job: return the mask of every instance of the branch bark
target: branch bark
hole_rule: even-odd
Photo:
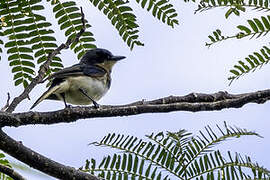
[[[74,179],[79,180],[98,180],[100,179],[90,174],[77,170],[74,168],[67,166],[61,164],[45,157],[38,153],[26,147],[21,143],[16,141],[10,137],[1,130],[0,131],[0,149],[17,159],[27,164],[32,167],[52,176],[61,179],[70,180]]]
[[[18,126],[36,124],[45,124],[66,123],[73,122],[79,119],[103,117],[127,116],[148,113],[162,113],[176,111],[188,111],[192,112],[221,110],[227,108],[239,108],[246,104],[251,103],[256,103],[261,104],[265,102],[270,99],[270,89],[266,90],[242,94],[238,94],[234,95],[226,92],[218,92],[213,94],[193,93],[189,94],[185,96],[171,96],[150,101],[139,101],[125,105],[115,106],[101,106],[97,109],[92,107],[76,107],[66,108],[62,110],[55,111],[49,112],[40,112],[8,113],[0,113],[0,126]]]
[[[2,173],[7,175],[13,179],[16,180],[26,180],[25,178],[13,169],[6,166],[0,164],[0,172],[2,172]]]

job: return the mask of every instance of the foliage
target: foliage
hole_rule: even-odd
[[[65,30],[65,34],[68,38],[69,39],[75,38],[76,34],[82,29],[83,25],[81,19],[80,9],[76,6],[76,2],[72,1],[65,2],[57,1],[51,1],[51,4],[54,5],[53,11],[55,14],[55,18],[58,19],[58,23],[60,27],[61,30]],[[79,41],[78,43],[73,43],[70,48],[75,50],[73,51],[78,54],[78,59],[80,59],[87,50],[97,47],[92,43],[96,40],[93,38],[93,34],[89,31],[86,31],[82,36]],[[86,21],[86,28],[87,28],[91,27],[90,26]]]
[[[28,2],[24,1],[19,1],[9,0],[7,1],[1,1],[0,11],[0,15],[2,19],[2,35],[8,37],[8,41],[5,41],[5,48],[7,49],[9,65],[12,67],[12,72],[14,75],[14,79],[15,85],[23,84],[25,88],[35,75],[35,70],[36,64],[40,64],[46,60],[46,54],[50,52],[53,48],[57,47],[56,43],[55,45],[56,39],[52,36],[53,30],[47,28],[51,26],[51,23],[47,22],[45,17],[37,13],[45,8],[40,5],[41,0],[33,0]],[[60,58],[55,57],[52,62],[48,73],[55,71],[62,67]],[[36,57],[36,63],[34,60]]]
[[[132,50],[135,44],[141,46],[144,44],[138,40],[137,40],[139,36],[138,35],[139,30],[138,29],[139,26],[136,22],[136,17],[133,13],[133,11],[131,7],[127,6],[128,1],[127,3],[121,0],[111,1],[113,0],[104,0],[106,1],[100,0],[90,0],[90,2],[106,15],[109,20],[111,20],[112,25],[118,30],[119,34],[125,42],[127,42],[128,45]]]
[[[105,157],[99,163],[94,159],[87,160],[85,166],[81,169],[90,173],[106,179],[164,179],[164,180],[177,178],[182,179],[226,179],[269,178],[270,172],[257,164],[252,162],[247,155],[244,159],[238,152],[233,156],[229,150],[226,157],[218,150],[213,150],[216,145],[230,138],[238,138],[242,136],[253,135],[259,136],[257,133],[243,129],[229,127],[225,124],[223,131],[218,125],[219,136],[211,127],[207,126],[205,132],[199,131],[200,135],[194,137],[184,129],[177,132],[162,132],[146,136],[148,140],[146,141],[133,136],[127,136],[119,134],[109,134],[100,141],[92,143],[97,146],[109,147],[120,151],[123,153],[116,153]]]
[[[160,20],[161,19],[163,23],[167,23],[169,26],[174,27],[174,25],[178,25],[179,22],[178,21],[175,17],[177,16],[176,10],[174,9],[172,4],[169,3],[169,1],[163,0],[159,1],[149,0],[136,0],[137,3],[141,5],[142,9],[143,8],[147,7],[146,10],[149,11],[151,10],[153,16]]]
[[[254,72],[256,69],[260,68],[264,65],[268,63],[270,59],[269,60],[270,54],[270,50],[267,46],[263,46],[263,48],[258,52],[254,52],[254,53],[247,56],[244,61],[238,61],[238,65],[234,65],[234,68],[229,71],[234,75],[227,78],[232,81],[231,82],[236,79],[237,79],[243,75],[250,72]]]
[[[12,167],[8,160],[6,158],[5,160],[5,155],[2,153],[0,153],[0,164],[7,167],[12,168]],[[0,180],[11,180],[13,179],[8,176],[2,173],[0,173]]]
[[[195,13],[197,12],[201,12],[209,10],[216,8],[223,8],[227,9],[225,15],[226,19],[233,14],[240,17],[240,13],[246,12],[246,9],[249,8],[253,10],[265,12],[265,15],[259,18],[255,18],[247,20],[247,25],[237,25],[238,32],[234,35],[230,36],[223,35],[220,29],[215,30],[212,35],[209,35],[210,42],[207,42],[205,45],[209,47],[218,42],[224,41],[230,39],[240,39],[246,37],[253,38],[257,38],[268,35],[270,28],[270,17],[267,13],[270,9],[269,0],[251,0],[247,1],[241,0],[201,0]],[[254,52],[248,56],[243,60],[238,61],[238,64],[234,65],[230,71],[231,75],[227,78],[230,80],[230,84],[236,79],[237,79],[243,75],[248,73],[253,72],[269,62],[269,49],[268,45],[264,45],[259,51]]]
[[[0,54],[3,50],[2,46],[3,44],[8,54],[8,59],[13,75],[15,85],[22,85],[26,88],[36,74],[37,67],[46,60],[49,53],[57,47],[57,36],[53,27],[53,22],[49,22],[47,17],[43,14],[51,8],[54,14],[55,21],[57,21],[60,29],[68,39],[74,38],[75,34],[82,28],[81,14],[76,1],[72,1],[46,0],[51,5],[47,6],[40,0],[7,0],[5,1],[0,1]],[[139,39],[139,26],[135,15],[129,1],[117,0],[91,0],[88,2],[99,9],[111,22],[131,50],[136,46],[142,46],[143,44]],[[167,24],[172,27],[178,24],[176,9],[166,0],[135,0],[141,7],[152,13],[153,16],[162,22]],[[86,19],[86,25],[87,29],[80,39],[78,43],[73,43],[70,48],[77,54],[79,60],[86,51],[96,47],[94,35],[89,29],[90,25]],[[63,67],[60,57],[55,56],[48,70],[47,75],[59,70]]]

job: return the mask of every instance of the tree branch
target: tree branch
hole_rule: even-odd
[[[265,102],[270,99],[270,89],[266,90],[242,94],[238,94],[234,95],[226,92],[220,92],[212,94],[194,93],[184,96],[171,96],[150,101],[140,101],[133,103],[125,105],[115,106],[101,106],[97,109],[92,107],[78,107],[66,108],[62,110],[55,111],[49,112],[40,112],[8,113],[0,113],[0,126],[18,126],[34,124],[52,124],[64,122],[73,122],[79,119],[100,117],[104,117],[127,116],[140,114],[147,113],[162,113],[176,111],[191,111],[189,112],[208,111],[221,110],[227,108],[239,108],[246,104],[251,103],[256,103],[260,104]]]
[[[52,176],[61,179],[92,180],[98,180],[100,179],[92,175],[61,164],[43,156],[40,154],[26,147],[21,143],[14,140],[6,134],[0,129],[0,149],[17,159],[27,164],[32,167]],[[14,124],[14,126],[18,126],[21,124],[20,119],[11,114],[22,100],[26,99],[34,87],[43,80],[45,76],[53,57],[60,53],[61,50],[69,48],[70,45],[75,42],[78,42],[80,37],[85,31],[85,24],[84,13],[81,7],[81,18],[83,26],[79,33],[77,33],[75,38],[69,39],[58,47],[55,50],[48,54],[47,60],[40,67],[38,74],[19,96],[15,98],[7,108],[5,112],[0,112],[0,123],[7,124]],[[8,169],[5,169],[0,166],[0,171],[7,170],[11,175],[11,171],[8,171]],[[9,98],[6,104],[8,105]]]
[[[61,50],[69,48],[70,45],[75,42],[75,43],[79,41],[80,36],[84,33],[86,28],[85,23],[85,16],[81,7],[81,19],[83,27],[82,28],[79,33],[77,33],[75,38],[71,39],[69,39],[64,43],[59,46],[48,55],[47,59],[40,67],[38,74],[24,90],[18,97],[14,98],[10,105],[9,106],[6,111],[9,112],[13,112],[19,103],[23,100],[27,98],[29,98],[29,94],[37,84],[41,82],[44,78],[52,61],[53,57],[60,53]]]
[[[6,166],[0,164],[0,172],[2,172],[2,173],[7,175],[15,180],[26,180],[25,178],[13,169]]]
[[[1,130],[0,131],[0,149],[17,159],[27,164],[32,167],[52,176],[60,179],[64,179],[69,180],[67,179],[86,180],[99,180],[99,178],[71,167],[63,165],[59,163],[47,158],[36,152],[26,147],[21,143],[16,141],[10,137]]]

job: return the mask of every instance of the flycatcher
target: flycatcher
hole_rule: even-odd
[[[33,105],[30,109],[32,109],[42,101],[46,99],[53,100],[58,100],[63,101],[66,107],[68,107],[67,103],[77,105],[88,105],[93,103],[94,107],[98,108],[99,106],[97,102],[100,98],[104,96],[110,87],[111,83],[111,74],[112,68],[116,62],[125,58],[124,56],[115,56],[109,51],[105,49],[98,48],[87,51],[86,53],[81,59],[79,63],[74,65],[70,67],[65,68],[53,74],[46,79],[53,80],[48,90],[42,94],[42,95]]]

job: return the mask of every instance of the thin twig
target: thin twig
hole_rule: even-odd
[[[7,93],[8,99],[7,97],[7,101],[4,107],[1,108],[1,111],[5,111],[9,106],[10,97],[10,93]]]
[[[7,175],[15,180],[26,180],[25,178],[13,169],[8,167],[1,164],[0,165],[0,172]]]
[[[12,112],[13,112],[19,103],[23,100],[27,98],[29,94],[37,84],[43,80],[48,70],[50,64],[51,64],[53,57],[60,53],[61,50],[69,48],[69,46],[73,43],[77,43],[79,40],[80,36],[84,33],[86,28],[85,24],[85,20],[84,18],[85,16],[81,7],[81,18],[83,26],[79,33],[77,33],[75,38],[71,39],[69,39],[64,43],[57,47],[55,50],[50,53],[49,54],[46,61],[41,65],[37,75],[18,97],[14,98],[10,105],[7,109],[6,111],[11,113]]]

